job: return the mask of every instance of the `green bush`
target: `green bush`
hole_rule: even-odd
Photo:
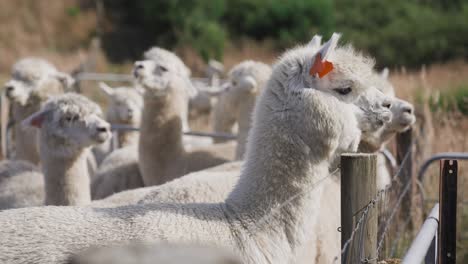
[[[337,7],[339,11],[336,16],[337,30],[344,32],[344,38],[354,43],[358,48],[366,50],[376,58],[378,63],[383,66],[393,66],[397,65],[418,66],[435,62],[445,61],[455,58],[468,58],[468,52],[466,48],[468,44],[468,3],[461,4],[456,2],[442,8],[440,1],[429,1],[403,0],[385,1],[363,0],[359,1],[337,0]]]
[[[259,40],[268,39],[274,39],[278,48],[290,47],[300,42],[307,42],[315,34],[319,33],[327,37],[330,36],[334,28],[334,13],[332,1],[328,0],[318,0],[314,1],[306,0],[291,0],[287,1],[279,0],[239,0],[235,1],[227,1],[227,6],[226,13],[224,17],[226,24],[233,37],[245,36],[250,38]]]
[[[430,107],[433,112],[439,111],[448,112],[460,112],[465,115],[468,115],[468,85],[464,85],[454,89],[450,89],[446,91],[442,91],[437,97],[433,97],[429,98],[429,103]]]
[[[220,59],[223,53],[225,41],[247,38],[258,40],[270,39],[279,51],[297,44],[307,42],[313,35],[318,33],[328,37],[334,31],[343,33],[344,42],[350,41],[358,48],[367,52],[376,58],[379,66],[399,66],[418,67],[422,64],[447,61],[456,58],[468,58],[468,2],[457,0],[452,1],[436,0],[395,0],[391,1],[375,0],[200,0],[141,0],[137,1],[115,0],[105,0],[107,16],[117,18],[116,30],[122,29],[114,35],[127,34],[127,39],[136,39],[135,43],[125,41],[125,46],[136,45],[136,49],[130,47],[118,50],[120,52],[145,48],[149,45],[157,45],[172,49],[179,45],[193,46],[205,60],[212,57]],[[110,41],[109,48],[117,50],[117,41]]]

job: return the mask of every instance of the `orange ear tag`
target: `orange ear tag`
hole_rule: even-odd
[[[330,72],[334,69],[334,67],[332,63],[328,61],[322,61],[320,52],[318,53],[315,58],[315,59],[314,63],[309,72],[309,73],[311,76],[315,76],[315,74],[319,74],[319,78],[321,78]]]

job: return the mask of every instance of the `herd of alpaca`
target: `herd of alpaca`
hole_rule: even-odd
[[[395,97],[394,89],[388,80],[388,72],[376,73],[372,59],[359,53],[350,45],[338,46],[339,34],[334,35],[323,45],[320,36],[315,36],[308,44],[286,51],[273,66],[250,60],[235,65],[228,74],[228,81],[213,107],[213,130],[220,132],[231,132],[237,123],[237,142],[203,142],[183,135],[189,128],[188,116],[192,98],[203,97],[190,80],[191,71],[175,53],[156,47],[144,53],[144,60],[135,62],[133,70],[134,87],[113,88],[103,83],[99,85],[109,101],[105,119],[99,106],[83,96],[68,91],[74,80],[41,59],[24,59],[14,65],[11,80],[7,82],[5,92],[12,105],[11,115],[15,122],[14,135],[15,152],[11,160],[0,161],[0,263],[125,263],[125,256],[144,263],[150,259],[168,263],[224,263],[303,263],[305,258],[320,263],[329,263],[340,253],[340,235],[336,230],[339,225],[339,158],[345,152],[377,153],[379,158],[377,178],[378,188],[384,188],[390,181],[390,174],[380,152],[395,134],[407,130],[415,121],[412,104]],[[113,140],[110,124],[138,127],[140,131],[122,132]],[[112,141],[118,146],[114,151],[110,146]]]

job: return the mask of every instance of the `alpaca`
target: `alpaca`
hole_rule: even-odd
[[[23,161],[5,161],[1,166],[0,184],[1,194],[0,204],[4,205],[3,209],[8,208],[32,206],[45,204],[50,205],[84,205],[90,203],[89,177],[87,165],[87,150],[90,146],[101,143],[110,137],[110,125],[101,118],[101,109],[94,103],[80,95],[70,93],[54,97],[45,103],[41,110],[33,114],[22,122],[21,125],[38,128],[39,132],[39,146],[43,177],[34,165]]]
[[[186,82],[190,83],[189,79],[191,75],[191,71],[179,57],[175,54],[167,50],[157,47],[153,47],[145,52],[144,55],[145,60],[151,60],[157,62],[163,62],[166,64],[170,64],[173,66],[172,69],[176,75],[180,75],[186,79]],[[182,114],[182,128],[183,132],[189,131],[188,114],[188,104],[190,98],[194,98],[199,92],[191,85],[185,85],[186,89],[185,93],[187,102],[178,106]]]
[[[14,157],[15,159],[28,161],[38,165],[39,159],[39,155],[37,147],[37,133],[33,130],[26,130],[18,123],[22,120],[40,109],[41,105],[51,96],[62,93],[66,90],[70,88],[74,81],[69,75],[58,71],[53,65],[43,59],[35,58],[24,58],[15,63],[12,68],[12,79],[6,82],[5,87],[5,92],[6,96],[12,103],[12,118],[16,123],[14,127],[14,145],[16,151]],[[1,122],[7,122],[5,119]]]
[[[154,263],[163,264],[184,264],[188,263],[197,264],[242,264],[239,258],[230,252],[216,247],[211,247],[189,244],[165,244],[161,243],[155,244],[135,243],[120,245],[109,247],[97,247],[88,249],[76,256],[74,256],[70,262],[72,264],[133,264],[137,263],[142,264],[150,264]]]
[[[377,190],[383,190],[391,181],[391,175],[387,167],[386,161],[384,156],[380,151],[390,139],[398,133],[404,132],[414,124],[416,119],[412,105],[408,102],[394,97],[390,110],[392,111],[392,120],[379,130],[369,137],[362,139],[359,146],[359,151],[377,154],[377,173],[376,184]],[[340,257],[340,235],[337,229],[340,225],[340,196],[340,182],[339,178],[332,178],[326,180],[324,188],[324,194],[321,199],[321,207],[330,209],[329,213],[320,216],[314,231],[315,239],[311,238],[314,242],[320,255],[317,256],[316,263],[329,263],[336,257]],[[374,73],[370,80],[372,84],[385,94],[391,97],[395,96],[394,88],[388,80],[388,70],[384,70],[381,74]],[[309,250],[305,249],[306,253]]]
[[[256,98],[261,91],[271,75],[271,67],[263,63],[248,60],[240,63],[234,67],[229,73],[230,84],[227,90],[222,94],[218,104],[215,109],[214,118],[214,130],[221,132],[230,132],[234,122],[238,122],[238,132],[236,155],[236,159],[242,159],[245,149],[247,137],[251,122],[251,114],[253,110]]]
[[[161,184],[190,172],[199,170],[217,165],[233,159],[233,152],[224,146],[215,145],[202,148],[185,149],[182,140],[182,121],[185,111],[181,111],[180,107],[187,107],[186,90],[193,90],[189,79],[179,74],[174,64],[166,63],[171,60],[160,59],[159,61],[140,61],[135,63],[134,75],[138,83],[145,89],[144,104],[140,133],[139,150],[139,166],[145,186]]]
[[[137,128],[140,126],[141,116],[143,105],[143,99],[140,91],[134,88],[126,87],[111,88],[107,84],[100,82],[99,86],[106,96],[108,101],[108,105],[106,113],[106,119],[110,124],[126,125]],[[136,145],[139,139],[139,135],[138,131],[120,131],[117,133],[117,147],[121,148],[132,145]],[[98,165],[100,165],[106,156],[112,151],[111,146],[111,140],[109,140],[104,143],[95,147],[92,149]]]
[[[38,263],[65,263],[72,254],[78,253],[87,247],[97,245],[104,246],[132,241],[194,243],[228,248],[241,257],[244,263],[292,263],[297,249],[301,246],[305,232],[304,228],[317,219],[314,213],[318,208],[318,200],[308,194],[312,188],[319,197],[322,190],[314,184],[329,174],[329,161],[339,152],[357,150],[362,130],[381,125],[391,116],[386,98],[363,82],[371,73],[372,63],[348,47],[335,47],[339,37],[335,35],[317,54],[306,47],[299,47],[288,52],[274,66],[272,76],[255,106],[251,131],[241,177],[226,201],[212,204],[150,204],[105,208],[79,207],[51,207],[8,210],[0,213],[1,234],[3,241],[0,245],[0,261],[11,263],[33,262]],[[364,111],[352,103],[372,97],[377,103],[373,112]],[[333,69],[327,73],[313,66],[324,61],[333,64]]]

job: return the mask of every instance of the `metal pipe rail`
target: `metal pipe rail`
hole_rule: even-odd
[[[182,134],[190,136],[208,137],[221,139],[232,140],[236,140],[238,136],[227,133],[216,132],[216,133],[205,132],[193,131],[189,131]],[[112,124],[111,126],[111,130],[114,131],[139,131],[140,129],[138,128],[126,125],[118,124]]]
[[[123,74],[103,73],[102,73],[80,72],[74,78],[78,81],[104,81],[125,82],[131,82],[133,81],[133,77],[129,74]]]
[[[436,161],[444,160],[468,160],[468,153],[460,152],[449,152],[445,153],[439,153],[431,157],[423,163],[420,170],[418,174],[418,180],[420,180],[421,181],[423,176],[431,164]]]
[[[436,237],[438,229],[439,221],[439,205],[437,202],[432,209],[430,214],[423,224],[415,239],[413,241],[409,249],[402,260],[402,264],[408,264],[421,263],[424,261],[429,250],[433,251],[430,257],[435,263],[435,254],[436,248],[433,244],[433,241],[437,241]],[[431,245],[435,247],[431,248]]]

